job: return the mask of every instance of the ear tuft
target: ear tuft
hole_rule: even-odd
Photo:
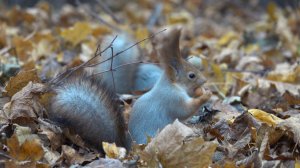
[[[154,45],[157,52],[160,60],[166,71],[169,77],[174,78],[180,69],[182,65],[182,60],[180,52],[179,44],[181,32],[181,28],[179,27],[173,27],[168,29],[161,35],[157,35],[159,36],[155,37]]]

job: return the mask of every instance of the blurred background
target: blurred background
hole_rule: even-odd
[[[79,3],[76,3],[77,0],[0,0],[0,3],[9,7],[16,6],[14,5],[18,5],[21,7],[32,7],[36,5],[38,3],[42,1],[46,1],[54,7],[59,8],[63,6],[63,4],[70,4],[75,6]],[[243,4],[245,8],[246,7],[249,6],[266,7],[268,3],[273,2],[277,4],[278,6],[283,7],[292,7],[299,6],[299,0],[224,0],[224,2],[235,3]],[[99,0],[111,5],[115,6],[117,4],[121,5],[129,1],[137,1],[135,0],[114,0],[113,2],[110,0]],[[218,0],[199,0],[199,2],[212,4],[218,2]],[[87,3],[92,4],[96,2],[97,0],[81,0],[81,3]],[[178,2],[181,0],[175,0],[174,1]]]

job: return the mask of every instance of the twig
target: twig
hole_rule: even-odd
[[[112,59],[110,67],[110,70],[114,69],[113,68],[113,59],[114,61],[113,52],[113,47],[111,47],[111,51],[112,55],[111,54]],[[113,82],[113,88],[116,93],[115,85],[114,74],[114,73],[115,72],[111,71],[111,74]]]
[[[146,62],[139,61],[137,62],[128,63],[117,66],[113,68],[111,68],[107,70],[97,73],[93,74],[92,76],[93,76],[105,73],[111,71],[115,71],[120,68],[128,65],[137,64],[144,63]]]
[[[111,59],[112,59],[112,57],[116,57],[130,49],[139,44],[154,37],[158,34],[161,33],[167,29],[164,29],[152,35],[137,42],[123,50],[117,53],[111,57],[104,60],[98,63],[97,63],[90,65],[84,67],[90,67],[98,65],[103,63]]]
[[[120,29],[115,26],[114,26],[103,19],[97,14],[90,10],[85,8],[86,12],[87,12],[92,16],[94,17],[101,22],[107,26],[117,31],[120,31]],[[80,0],[76,0],[76,4],[79,6],[81,6],[82,2],[81,4]]]
[[[121,22],[122,21],[118,19],[107,5],[103,0],[97,0],[97,2],[104,11],[105,12],[109,15],[110,15],[113,20],[117,23],[120,24]]]
[[[55,78],[49,81],[50,85],[59,84],[62,80],[63,79],[68,77],[74,72],[81,68],[83,68],[88,64],[94,59],[98,56],[102,56],[100,55],[108,49],[111,48],[113,43],[117,37],[117,35],[106,48],[99,53],[98,53],[100,46],[101,45],[98,45],[95,53],[93,57],[86,62],[85,62],[80,65],[73,68],[69,69],[69,71],[64,72],[60,74]],[[60,80],[57,82],[55,81]],[[63,76],[64,75],[66,76]]]
[[[104,61],[98,63],[87,65],[98,56],[102,56],[100,55],[105,52],[108,49],[112,47],[112,45],[116,39],[117,37],[116,35],[115,37],[111,42],[105,49],[98,53],[100,46],[99,44],[98,46],[95,53],[93,57],[86,62],[83,63],[78,66],[75,67],[68,70],[67,71],[60,74],[56,77],[53,79],[49,81],[49,85],[58,85],[63,79],[67,78],[74,72],[81,68],[83,68],[95,66],[103,63],[109,60],[110,60],[126,51],[141,43],[154,37],[158,34],[166,30],[167,29],[164,29],[148,37],[137,42],[123,50],[113,55],[109,58],[104,60]],[[104,72],[107,72],[112,70],[108,70]]]
[[[8,46],[0,50],[0,55],[2,55],[10,51],[12,48],[11,46]]]
[[[8,155],[2,152],[0,152],[0,156],[2,156],[8,159],[15,160],[17,160]]]

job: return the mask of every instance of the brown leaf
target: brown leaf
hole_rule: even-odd
[[[286,134],[291,136],[296,144],[300,144],[300,114],[296,115],[295,115],[287,119],[280,123],[277,127],[283,130],[285,133]]]
[[[172,124],[168,125],[147,145],[144,151],[141,156],[142,160],[146,161],[148,164],[148,166],[152,166],[159,167],[158,165],[162,165],[164,167],[207,167],[211,164],[212,156],[215,150],[217,145],[212,142],[205,142],[201,137],[189,138],[191,136],[195,135],[191,128],[184,125],[177,120]]]
[[[61,156],[58,152],[44,147],[43,150],[44,148],[44,159],[51,165],[57,164],[58,160],[59,162],[61,158]]]
[[[96,158],[96,155],[90,154],[83,155],[77,152],[76,150],[69,146],[65,145],[63,145],[62,148],[62,154],[64,158],[69,165],[78,164],[80,164],[86,161],[90,161]]]
[[[35,82],[40,82],[40,80],[37,74],[37,70],[31,70],[29,71],[22,71],[18,73],[15,77],[10,78],[10,79],[5,89],[7,92],[8,96],[12,97],[13,95],[19,91],[29,83],[30,81]]]
[[[31,133],[31,129],[27,127],[16,126],[15,134],[12,137],[7,140],[7,145],[9,148],[9,155],[13,158],[17,159],[19,161],[23,161],[27,160],[32,161],[37,161],[41,159],[43,157],[44,153],[43,149],[41,145],[40,140],[37,135]]]
[[[45,91],[46,87],[44,85],[40,84],[34,84],[30,81],[27,86],[13,96],[10,102],[5,105],[4,110],[4,111],[11,120],[15,120],[19,118],[37,118],[37,116],[42,116],[42,112],[45,110],[39,101],[39,94],[41,94]]]
[[[117,147],[115,143],[112,143],[102,142],[103,150],[104,150],[106,155],[108,158],[121,159],[125,157],[126,153],[126,149],[121,147]]]
[[[221,111],[215,115],[214,118],[218,120],[226,119],[224,120],[230,120],[235,118],[241,114],[236,108],[231,105],[227,103],[225,103],[221,101],[217,101],[212,105],[212,109],[215,110]]]
[[[62,30],[60,34],[65,40],[69,42],[74,46],[75,46],[81,42],[82,41],[86,39],[88,35],[90,35],[92,32],[92,30],[89,24],[90,23],[84,22],[77,22],[74,26],[67,29]]]
[[[29,60],[31,52],[33,48],[33,46],[32,42],[21,37],[16,36],[16,37],[13,38],[13,43],[16,48],[17,55],[20,59],[21,61],[25,62]]]

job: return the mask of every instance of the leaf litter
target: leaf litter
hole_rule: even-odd
[[[128,167],[132,166],[145,167],[299,167],[300,151],[300,124],[300,71],[299,14],[300,6],[281,8],[272,1],[265,6],[257,1],[193,1],[166,1],[159,3],[149,0],[129,1],[119,4],[111,2],[104,4],[112,12],[105,12],[99,9],[99,3],[91,4],[80,3],[78,7],[63,4],[60,9],[55,9],[45,2],[41,2],[30,8],[21,8],[17,6],[10,8],[0,7],[0,80],[1,164],[10,167],[61,167],[65,166],[110,167]],[[47,105],[52,95],[48,93],[45,83],[58,73],[87,61],[92,57],[102,39],[119,31],[125,32],[139,41],[167,27],[181,24],[183,28],[182,49],[184,57],[194,56],[201,59],[198,63],[204,74],[208,79],[206,86],[212,91],[213,95],[207,105],[200,110],[193,120],[185,123],[176,121],[165,128],[145,145],[133,145],[132,150],[126,154],[125,149],[109,143],[104,143],[105,156],[100,152],[91,148],[79,137],[68,130],[62,130],[47,119]],[[143,61],[158,62],[151,43],[146,41],[139,44],[139,48],[145,57]],[[131,96],[130,100],[126,100],[125,110],[127,114],[137,96]]]

